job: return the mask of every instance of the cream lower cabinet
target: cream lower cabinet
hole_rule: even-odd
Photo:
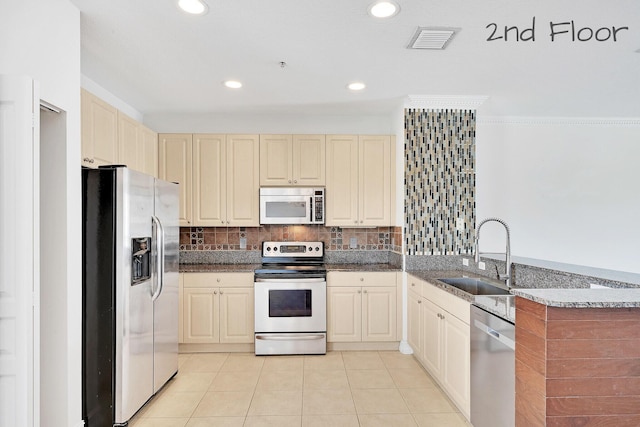
[[[215,343],[254,343],[254,304],[253,273],[184,273],[182,295],[182,343],[210,344]]]
[[[469,317],[470,303],[448,293],[408,274],[408,303],[407,314],[408,326],[407,337],[416,357],[435,379],[468,419],[470,411],[470,340]]]
[[[395,272],[329,272],[327,279],[327,342],[375,342],[398,341],[398,334],[397,281]]]

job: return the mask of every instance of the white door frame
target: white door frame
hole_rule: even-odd
[[[0,355],[0,427],[26,426],[35,427],[39,426],[39,290],[40,267],[39,207],[39,97],[37,84],[30,78],[22,76],[0,76]]]

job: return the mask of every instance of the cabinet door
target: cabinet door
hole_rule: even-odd
[[[140,125],[139,163],[142,172],[153,176],[158,177],[158,134],[143,125]]]
[[[293,184],[303,186],[325,186],[326,181],[325,176],[326,144],[325,139],[325,135],[294,135],[292,148],[293,162],[292,168],[293,170]]]
[[[292,135],[260,135],[260,185],[267,186],[282,186],[293,185],[292,170]]]
[[[192,226],[192,136],[191,134],[161,134],[159,137],[159,177],[164,180],[179,183],[180,187],[180,226]]]
[[[327,310],[328,314],[327,331],[327,342],[359,342],[362,338],[362,302],[361,293],[362,291],[360,287],[327,287]]]
[[[427,299],[423,299],[421,312],[423,336],[423,343],[422,360],[425,367],[433,376],[440,377],[442,366],[442,344],[441,309]]]
[[[220,343],[254,343],[254,292],[253,288],[220,288]]]
[[[138,171],[142,171],[142,163],[139,157],[139,146],[141,145],[139,127],[139,123],[135,120],[118,111],[117,113],[118,121],[118,163],[123,164],[132,169]]]
[[[390,136],[359,136],[359,209],[358,225],[365,226],[391,226],[391,207],[390,146]]]
[[[325,222],[326,226],[342,226],[346,227],[358,225],[358,137],[351,135],[329,135],[326,144],[327,158],[326,163],[327,174],[326,181],[326,202],[325,207],[326,213]]]
[[[184,317],[184,333],[183,337],[185,343],[219,343],[219,326],[218,322],[219,316],[219,297],[217,288],[184,288],[184,307],[183,311]]]
[[[442,344],[443,348],[443,358],[442,381],[449,394],[456,403],[468,417],[470,412],[470,333],[468,325],[448,312],[444,312]]]
[[[226,206],[227,226],[259,226],[259,162],[260,152],[258,135],[227,135],[226,139],[227,171],[227,202]]]
[[[362,289],[362,311],[363,315],[362,324],[363,328],[362,337],[362,341],[374,342],[381,341],[396,341],[396,331],[397,327],[396,320],[396,286],[392,287],[367,287]]]
[[[226,148],[225,135],[193,135],[193,206],[194,212],[193,221],[195,226],[221,226],[226,225]]]
[[[421,311],[422,300],[421,296],[413,292],[408,292],[407,305],[407,325],[408,329],[407,336],[408,343],[413,350],[414,354],[418,359],[422,360],[423,344],[422,332]]]
[[[89,167],[96,167],[103,165],[116,164],[118,160],[118,140],[117,109],[103,101],[94,95],[82,89],[81,94],[81,102],[82,164]]]

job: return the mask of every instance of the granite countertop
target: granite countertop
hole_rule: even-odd
[[[262,264],[180,264],[179,269],[180,272],[252,272],[256,269],[260,268]],[[402,271],[401,267],[388,264],[372,264],[350,263],[342,263],[340,264],[325,264],[327,271],[386,271]]]
[[[179,272],[252,272],[256,269],[260,267],[260,264],[179,264]]]
[[[328,272],[335,271],[365,271],[369,272],[384,271],[402,271],[402,267],[389,264],[373,264],[351,263],[342,263],[338,264],[324,264]]]
[[[586,288],[580,289],[526,289],[512,289],[513,294],[550,307],[579,308],[635,308],[640,307],[640,288],[604,288],[590,289]]]
[[[514,295],[509,295],[491,296],[481,295],[475,296],[438,280],[440,278],[452,278],[463,277],[478,278],[489,283],[493,282],[500,286],[505,286],[489,278],[464,271],[454,270],[408,270],[407,273],[427,282],[434,286],[484,309],[485,310],[511,322],[515,324],[515,312]]]

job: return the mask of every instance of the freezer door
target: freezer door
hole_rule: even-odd
[[[134,280],[135,275],[132,271],[133,240],[147,238],[152,241],[152,219],[154,206],[154,178],[150,176],[124,168],[118,168],[116,184],[116,309],[116,340],[115,423],[123,423],[129,420],[145,403],[153,394],[153,330],[152,275],[146,280]]]
[[[178,367],[178,295],[179,291],[178,278],[179,250],[179,188],[177,184],[155,179],[155,202],[154,233],[156,237],[154,247],[157,270],[154,279],[154,313],[153,317],[154,339],[154,394],[158,391],[167,381],[177,373]]]

